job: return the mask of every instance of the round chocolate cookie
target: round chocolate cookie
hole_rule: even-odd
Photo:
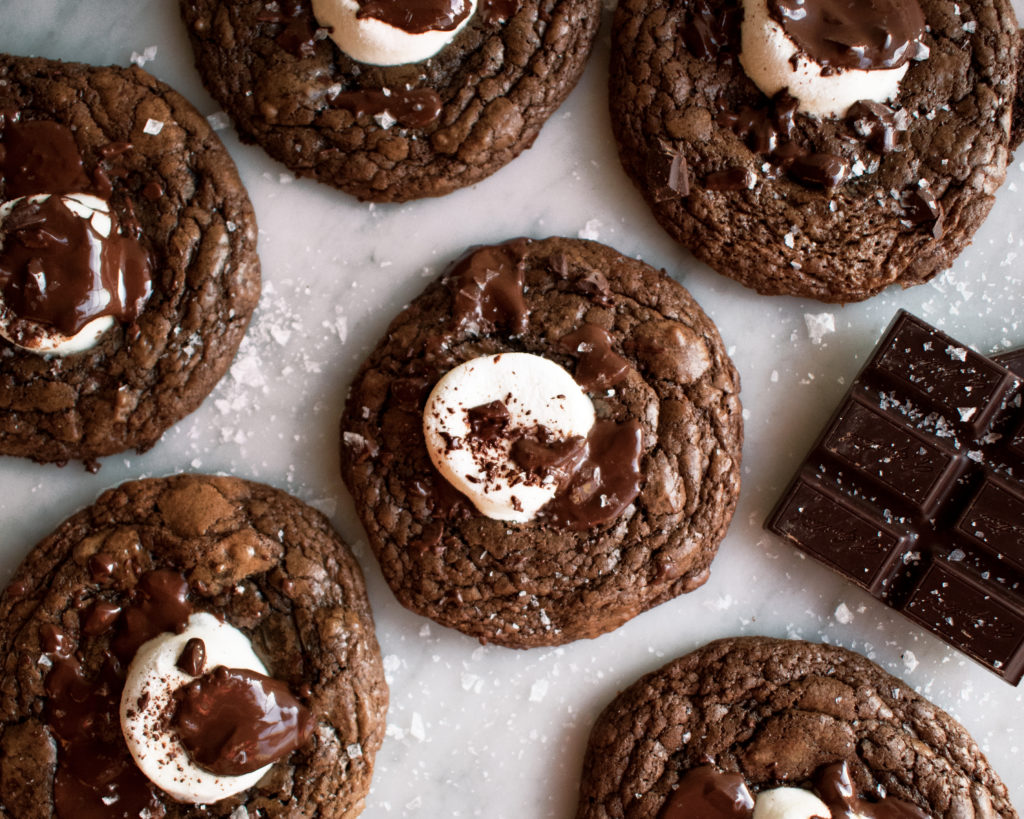
[[[927,28],[910,46],[914,57],[895,97],[887,104],[857,102],[841,117],[815,117],[795,112],[795,101],[783,90],[771,98],[763,94],[740,66],[742,5],[736,0],[622,0],[615,14],[610,86],[612,120],[622,162],[664,229],[715,270],[765,294],[793,294],[835,303],[862,300],[895,283],[908,286],[924,282],[953,263],[990,210],[1020,130],[1011,137],[1011,120],[1020,114],[1016,87],[1020,63],[1017,23],[1009,0],[919,0]]]
[[[204,118],[182,96],[141,70],[103,67],[0,55],[0,202],[42,194],[87,194],[105,206],[123,234],[109,239],[129,243],[149,263],[139,310],[125,314],[90,348],[67,355],[39,355],[0,337],[0,452],[50,462],[96,458],[133,447],[141,451],[153,446],[166,428],[196,408],[228,368],[258,300],[260,287],[254,213],[233,163]],[[0,226],[1,269],[20,241],[9,219]],[[60,295],[53,264],[42,263],[47,293]],[[3,281],[7,301],[24,283]],[[99,302],[123,289],[124,277]],[[24,245],[34,254],[38,242],[29,236]]]
[[[257,143],[299,176],[311,177],[366,200],[386,202],[442,195],[487,177],[531,145],[543,123],[562,102],[580,78],[600,21],[600,0],[482,0],[470,22],[436,56],[414,64],[383,67],[356,62],[339,49],[313,15],[311,0],[282,0],[271,7],[262,0],[181,0],[181,8],[194,48],[197,66],[209,91],[233,119],[243,140]]]
[[[861,655],[838,647],[750,636],[716,641],[643,677],[614,700],[599,717],[591,733],[584,764],[577,819],[653,819],[657,817],[720,816],[749,817],[752,798],[782,786],[813,791],[832,809],[831,816],[859,815],[911,819],[926,817],[1017,817],[1004,786],[966,730],[951,717]],[[710,785],[728,792],[734,811],[702,811],[696,800]],[[795,811],[771,816],[830,815]]]
[[[681,285],[649,266],[595,242],[554,238],[473,249],[395,319],[353,381],[342,421],[341,469],[389,585],[404,606],[474,637],[512,647],[555,645],[608,632],[649,608],[702,585],[731,518],[739,491],[742,426],[738,375],[713,324]],[[504,401],[463,409],[474,429],[465,447],[507,444],[521,485],[554,483],[559,489],[531,520],[494,519],[485,515],[436,470],[424,437],[424,408],[439,379],[466,361],[514,352],[532,354],[566,368],[565,376],[597,417],[587,434],[555,441],[540,428],[513,431],[502,416],[526,390],[509,383]]]
[[[123,484],[68,520],[30,552],[0,599],[0,815],[21,817],[116,816],[194,816],[353,817],[362,811],[376,752],[383,738],[388,694],[363,579],[358,564],[321,514],[279,490],[231,478],[184,475]],[[213,748],[222,758],[235,744],[252,757],[271,752],[272,767],[249,789],[204,806],[176,801],[148,781],[130,757],[118,715],[123,685],[156,636],[172,639],[199,611],[217,627],[233,626],[252,647],[280,692],[258,721],[250,715],[239,718],[228,704],[206,712],[228,715],[231,738]],[[207,642],[199,654],[186,645],[176,666],[200,682],[216,682],[224,667],[212,670],[223,641]],[[274,711],[297,699],[307,726],[292,750],[284,743],[292,729]],[[160,743],[185,734],[178,716],[162,717]],[[224,725],[199,719],[199,736],[217,738]],[[128,709],[147,705],[144,696]]]

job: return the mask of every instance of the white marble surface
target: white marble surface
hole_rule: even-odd
[[[585,77],[528,152],[491,179],[441,200],[394,206],[370,206],[308,181],[296,181],[255,147],[241,146],[230,130],[221,131],[258,212],[265,296],[234,368],[199,411],[172,429],[148,454],[109,457],[98,474],[0,458],[0,583],[36,541],[103,490],[129,479],[193,470],[229,473],[274,484],[324,509],[354,547],[366,571],[391,691],[389,723],[365,817],[396,816],[571,817],[586,734],[602,706],[638,676],[715,637],[758,634],[825,640],[863,651],[959,718],[973,733],[1024,809],[1022,694],[760,528],[764,517],[895,310],[906,307],[984,352],[1024,343],[1024,153],[1019,154],[974,245],[934,283],[842,308],[788,298],[763,298],[710,271],[663,235],[619,166],[609,129],[605,89],[608,47],[607,20]],[[464,247],[515,235],[593,237],[669,271],[689,288],[718,325],[742,374],[747,426],[741,503],[707,585],[591,642],[525,652],[488,647],[408,613],[395,602],[375,565],[336,466],[336,428],[349,378],[390,318]],[[0,0],[0,51],[126,65],[134,52],[158,47],[146,68],[184,93],[207,115],[219,110],[200,86],[174,0]],[[805,326],[805,314],[833,313],[837,330],[814,345]]]

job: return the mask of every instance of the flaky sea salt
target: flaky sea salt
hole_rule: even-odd
[[[821,344],[824,336],[835,332],[835,316],[831,313],[812,314],[806,313],[804,317],[808,335],[812,343],[816,344]]]
[[[143,128],[143,132],[148,135],[156,135],[160,134],[165,124],[161,121],[150,118],[146,122]]]

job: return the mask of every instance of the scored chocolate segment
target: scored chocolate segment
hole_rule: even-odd
[[[1024,673],[1024,349],[988,359],[906,312],[899,313],[765,525],[829,566],[1015,685]]]

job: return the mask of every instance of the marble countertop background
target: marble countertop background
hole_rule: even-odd
[[[528,152],[492,178],[442,199],[388,206],[365,204],[313,182],[298,181],[256,147],[241,145],[230,128],[219,130],[248,187],[259,221],[265,293],[231,372],[201,407],[147,453],[108,457],[95,475],[74,464],[60,468],[0,458],[0,582],[4,582],[32,545],[99,493],[126,480],[185,471],[223,472],[276,485],[321,508],[354,547],[367,578],[391,693],[389,724],[364,816],[529,817],[564,819],[573,815],[583,750],[592,721],[616,693],[642,674],[714,638],[748,633],[826,641],[863,652],[964,722],[1008,785],[1017,808],[1024,808],[1022,694],[760,527],[817,432],[898,308],[907,308],[986,354],[1024,344],[1024,150],[1018,153],[987,222],[952,269],[929,284],[844,307],[754,294],[700,264],[661,231],[618,164],[607,115],[608,19],[583,79]],[[383,582],[337,468],[337,425],[349,379],[392,317],[465,247],[520,236],[556,235],[592,237],[663,268],[686,285],[718,325],[742,376],[746,437],[741,502],[707,584],[594,641],[521,652],[481,644],[401,609]],[[181,91],[207,116],[219,110],[200,85],[175,0],[0,0],[0,51],[125,66],[135,53],[152,73]],[[833,314],[836,330],[815,341],[807,330],[807,315]],[[1024,0],[1015,0],[1018,16],[1024,20]]]

